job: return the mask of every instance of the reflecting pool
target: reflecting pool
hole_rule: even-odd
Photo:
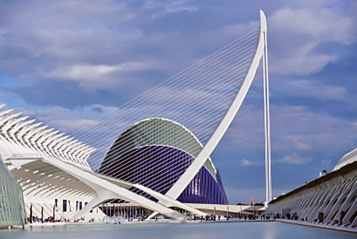
[[[233,222],[231,223],[171,223],[165,224],[161,223],[145,224],[147,223],[137,224],[111,225],[112,224],[88,224],[70,225],[51,227],[39,227],[26,230],[16,230],[8,231],[4,230],[0,231],[0,239],[55,239],[59,238],[64,239],[76,239],[80,238],[87,239],[107,239],[111,238],[140,239],[156,239],[181,238],[190,239],[207,238],[260,239],[317,239],[356,239],[355,234],[337,232],[275,222]]]

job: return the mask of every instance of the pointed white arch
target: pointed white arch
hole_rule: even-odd
[[[267,30],[266,23],[266,19],[263,11],[260,11],[261,23],[260,33],[260,37],[258,45],[252,63],[244,80],[241,87],[232,104],[221,122],[214,132],[205,146],[200,153],[184,173],[178,180],[170,189],[166,194],[168,196],[176,200],[198,172],[203,165],[206,160],[211,154],[223,136],[236,115],[243,102],[244,99],[251,85],[255,75],[261,59],[262,59],[264,52],[264,36]]]

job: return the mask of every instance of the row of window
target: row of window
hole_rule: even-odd
[[[64,199],[63,201],[62,199],[62,211],[65,212],[72,212],[72,210],[71,201],[69,200]],[[76,201],[75,204],[75,210],[76,212],[79,211],[83,208],[83,202],[81,201]],[[55,199],[55,207],[57,211],[58,209],[58,199]],[[88,204],[88,202],[84,202],[84,206]]]

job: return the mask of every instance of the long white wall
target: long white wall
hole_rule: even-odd
[[[340,225],[353,227],[357,226],[357,219],[356,215],[357,207],[357,162],[355,162],[329,174],[323,176],[295,190],[272,201],[269,205],[267,210],[273,212],[277,215],[279,213],[281,217],[287,218],[287,213],[293,214],[297,213],[299,220],[303,219],[308,222],[313,223],[319,223],[329,225]]]

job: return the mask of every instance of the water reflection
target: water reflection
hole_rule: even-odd
[[[47,238],[54,239],[59,238],[72,239],[83,238],[90,239],[124,238],[137,239],[141,238],[150,239],[194,239],[209,238],[260,239],[279,239],[314,238],[333,239],[337,238],[342,239],[353,239],[357,238],[354,234],[342,233],[331,231],[274,222],[233,222],[231,223],[205,223],[163,224],[149,224],[145,223],[139,224],[126,224],[122,225],[100,224],[67,225],[60,227],[42,227],[25,230],[0,231],[0,238],[13,239],[30,239]]]
[[[277,235],[278,231],[276,226],[275,224],[277,223],[264,223],[266,224],[258,225],[262,227],[264,231],[263,232],[263,237],[261,238],[268,239],[274,239],[278,238]]]

